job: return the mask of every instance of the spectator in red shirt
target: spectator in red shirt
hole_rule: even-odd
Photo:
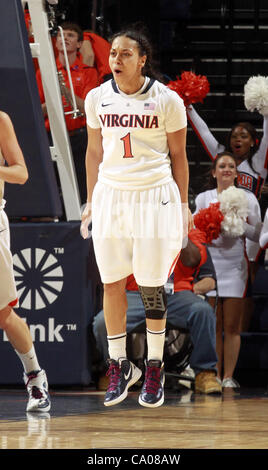
[[[84,31],[84,40],[82,45],[80,49],[80,52],[83,58],[84,63],[95,66],[98,72],[100,82],[103,82],[107,77],[111,75],[111,70],[109,64],[109,58],[111,45],[107,40],[91,31]]]
[[[77,107],[81,116],[74,118],[73,114],[65,114],[66,126],[69,132],[70,139],[80,192],[81,203],[86,202],[86,182],[84,156],[86,151],[87,140],[86,121],[84,113],[84,99],[89,91],[99,85],[99,80],[96,68],[84,64],[79,53],[83,40],[83,33],[78,25],[71,23],[64,23],[61,25],[63,32],[70,69],[74,93]],[[59,79],[62,96],[64,111],[66,113],[73,110],[72,97],[66,66],[62,40],[60,32],[58,32],[55,46],[57,50],[56,64],[59,75]],[[36,73],[36,77],[46,128],[50,132],[50,128],[42,82],[41,72],[39,68]]]
[[[193,349],[190,359],[190,365],[195,374],[195,390],[202,393],[221,393],[221,387],[216,378],[216,365],[217,361],[216,346],[216,319],[213,309],[200,295],[216,287],[216,278],[215,271],[205,244],[205,237],[198,229],[192,229],[188,236],[188,246],[183,249],[175,267],[173,275],[174,293],[167,293],[167,329],[185,329],[189,330],[193,345]],[[134,277],[130,275],[126,286],[128,303],[127,320],[127,333],[134,332],[136,328],[145,325],[144,308]],[[104,360],[108,359],[107,339],[103,310],[94,318],[93,329],[96,340],[97,347],[103,356]],[[205,275],[200,271],[205,267]],[[200,280],[195,283],[196,279]]]
[[[67,128],[70,131],[86,126],[84,111],[84,100],[88,92],[99,84],[98,74],[96,69],[83,63],[78,54],[83,41],[83,32],[76,24],[68,23],[64,23],[60,26],[62,27],[70,69],[75,97],[77,106],[82,115],[75,120],[71,114],[65,115]],[[60,32],[57,33],[56,47],[58,52],[56,60],[56,64],[59,75],[59,79],[63,98],[63,104],[65,112],[73,110],[72,103],[72,98],[66,65],[62,40]],[[42,107],[43,113],[45,117],[45,124],[48,131],[49,125],[42,82],[41,72],[38,69],[36,76]]]

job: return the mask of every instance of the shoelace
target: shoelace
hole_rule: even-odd
[[[108,391],[112,391],[116,389],[118,382],[120,378],[120,374],[121,370],[120,369],[117,365],[113,364],[111,364],[108,371],[107,371],[106,375],[110,377],[110,381],[107,392]]]
[[[144,385],[145,383],[145,389],[146,393],[156,394],[158,390],[159,386],[160,378],[160,368],[156,367],[147,367],[146,373],[145,376],[145,380]]]
[[[27,376],[28,378],[26,385],[26,388],[28,386],[29,382],[33,379],[37,377],[37,375],[35,374],[30,374]]]

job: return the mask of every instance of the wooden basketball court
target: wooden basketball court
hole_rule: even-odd
[[[125,450],[148,449],[154,450],[161,449],[205,449],[209,450],[218,449],[268,449],[268,394],[266,389],[245,389],[241,387],[236,391],[227,389],[221,396],[195,394],[192,390],[186,388],[180,391],[167,390],[164,406],[153,409],[141,407],[138,403],[138,390],[130,391],[125,402],[113,407],[104,407],[103,403],[104,393],[93,390],[51,390],[52,406],[50,413],[38,414],[25,413],[26,399],[25,391],[4,389],[0,390],[0,459],[3,455],[2,451],[13,449],[50,450],[85,449],[89,452],[98,449],[106,450],[117,449]]]

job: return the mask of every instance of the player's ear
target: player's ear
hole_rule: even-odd
[[[140,63],[142,69],[145,65],[147,57],[146,55],[140,57]]]

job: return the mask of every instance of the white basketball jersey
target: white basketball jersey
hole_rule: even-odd
[[[138,190],[165,184],[172,180],[172,176],[167,137],[167,133],[175,132],[187,126],[186,112],[182,99],[174,92],[158,81],[147,77],[143,86],[137,93],[130,95],[125,94],[119,90],[113,79],[92,90],[88,94],[85,101],[85,109],[88,126],[92,128],[101,128],[103,143],[103,160],[99,168],[99,181],[119,189]]]

